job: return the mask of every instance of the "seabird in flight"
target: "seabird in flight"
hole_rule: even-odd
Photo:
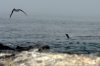
[[[68,34],[65,34],[68,39],[70,38]]]
[[[14,11],[17,12],[21,11],[22,12],[26,15],[27,15],[27,13],[20,9],[16,9],[14,8],[11,13],[10,15],[10,19]]]

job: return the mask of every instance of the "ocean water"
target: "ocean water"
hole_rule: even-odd
[[[59,52],[65,52],[69,51],[76,52],[76,51],[83,52],[83,54],[86,49],[86,52],[89,51],[94,53],[97,52],[99,53],[100,49],[100,20],[95,18],[90,18],[72,17],[68,17],[52,16],[30,16],[32,17],[18,18],[10,18],[12,19],[6,18],[0,18],[0,42],[2,42],[7,45],[11,45],[9,46],[13,47],[17,45],[20,45],[25,46],[37,44],[41,45],[46,44],[50,45],[53,50]],[[64,34],[69,34],[69,35],[71,39],[67,39],[66,35]]]

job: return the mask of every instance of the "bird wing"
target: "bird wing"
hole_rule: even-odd
[[[14,9],[13,9],[10,15],[10,19],[14,11]]]
[[[19,10],[25,14],[26,16],[27,14],[27,13],[20,9]]]

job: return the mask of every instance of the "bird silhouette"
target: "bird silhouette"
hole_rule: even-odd
[[[70,38],[68,34],[65,34],[68,39]]]
[[[21,11],[22,12],[26,15],[27,15],[27,13],[20,9],[16,9],[14,8],[11,13],[10,15],[10,19],[15,10],[15,12],[17,12]]]

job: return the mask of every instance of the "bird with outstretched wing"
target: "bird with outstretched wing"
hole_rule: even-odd
[[[26,15],[27,15],[27,13],[20,9],[16,9],[14,8],[11,13],[10,15],[10,19],[14,11],[17,12],[21,11],[22,12]]]

